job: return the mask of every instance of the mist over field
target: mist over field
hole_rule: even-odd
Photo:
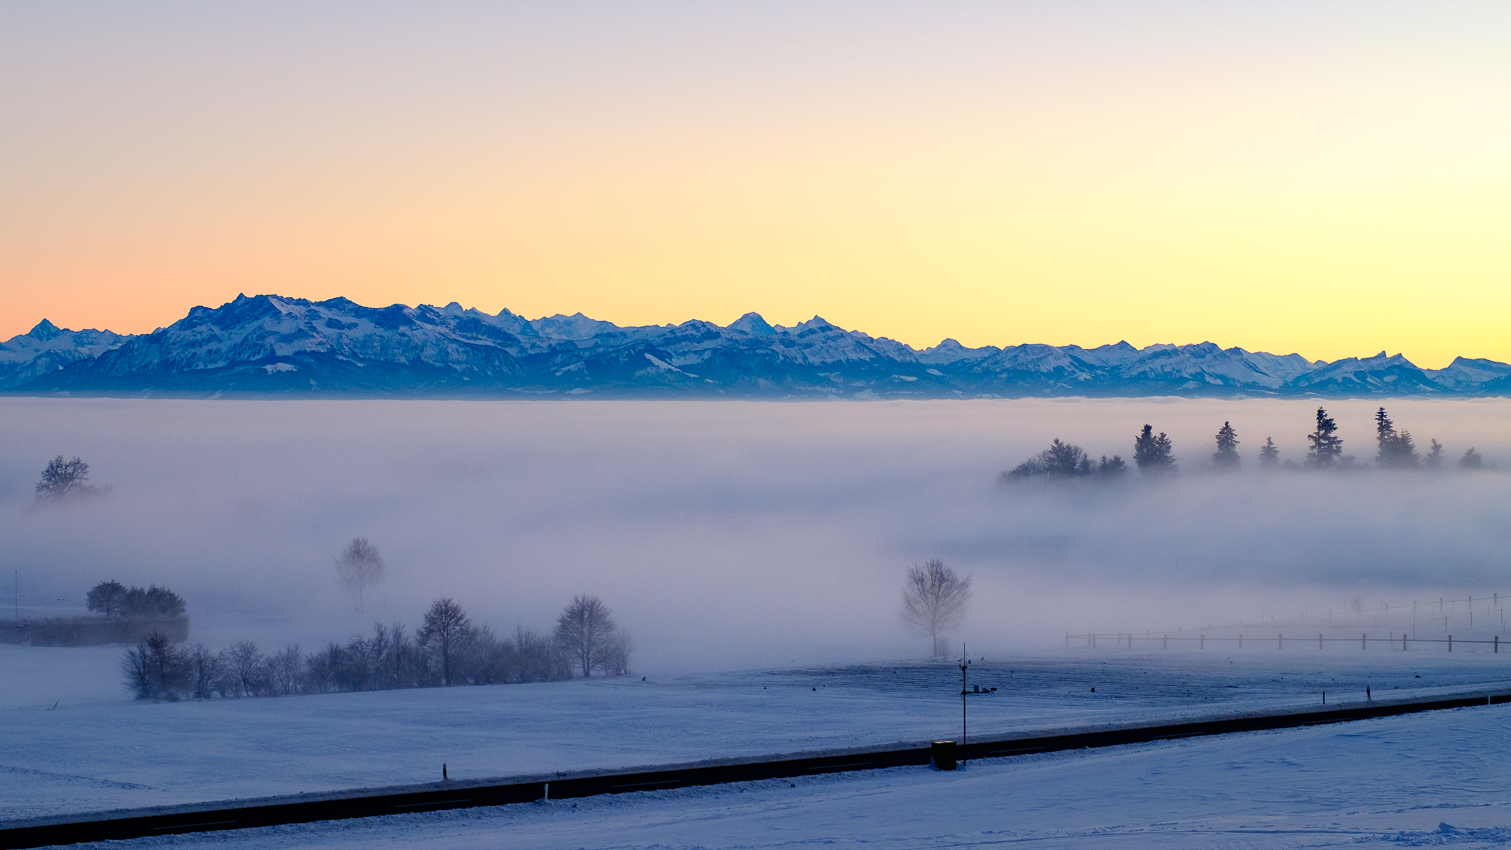
[[[1141,399],[861,403],[657,402],[214,401],[0,399],[1,604],[10,605],[12,570],[20,570],[22,615],[82,611],[84,592],[98,580],[166,584],[188,599],[195,639],[217,647],[238,639],[317,648],[382,620],[416,625],[431,599],[449,595],[502,634],[520,625],[546,631],[573,593],[598,593],[636,638],[635,670],[662,671],[921,656],[928,642],[905,631],[897,615],[905,568],[935,556],[975,578],[976,596],[963,628],[951,636],[991,653],[1059,646],[1065,630],[1161,629],[1345,606],[1354,595],[1391,602],[1458,592],[1511,591],[1511,401],[1326,401],[1348,453],[1367,463],[1375,456],[1373,412],[1381,403],[1423,451],[1434,437],[1448,450],[1443,473],[1260,474],[1254,456],[1269,435],[1287,460],[1302,461],[1317,402]],[[1145,422],[1170,434],[1182,474],[1173,482],[1071,487],[998,487],[998,475],[1059,438],[1131,462],[1133,437]],[[88,460],[93,484],[114,486],[109,495],[59,507],[33,506],[33,487],[46,461],[59,454]],[[336,581],[334,558],[357,535],[379,547],[389,570],[361,616]],[[1201,467],[1224,420],[1237,428],[1244,471],[1222,476]],[[1463,475],[1455,462],[1472,445],[1501,471]]]

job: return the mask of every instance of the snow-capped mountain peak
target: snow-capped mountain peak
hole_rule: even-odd
[[[750,312],[726,326],[694,319],[675,325],[623,327],[576,313],[528,320],[505,309],[494,315],[458,304],[366,307],[341,297],[318,302],[275,295],[241,296],[219,307],[196,307],[176,323],[134,338],[105,331],[67,331],[43,319],[29,332],[0,344],[0,389],[23,392],[172,393],[317,393],[330,395],[548,397],[553,395],[606,397],[946,398],[1063,395],[1139,396],[1156,395],[1233,396],[1505,394],[1511,391],[1511,365],[1461,358],[1444,370],[1421,370],[1400,354],[1311,362],[1297,354],[1277,355],[1203,342],[1189,345],[1164,343],[1138,348],[1124,341],[1092,348],[1038,344],[969,348],[951,338],[921,352],[897,341],[839,327],[818,316],[792,327],[774,326]]]

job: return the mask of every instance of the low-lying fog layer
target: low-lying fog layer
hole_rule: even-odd
[[[0,399],[0,538],[4,539],[0,605],[12,602],[12,570],[19,570],[21,615],[81,610],[85,591],[99,580],[166,584],[188,600],[195,638],[216,647],[240,638],[314,648],[383,619],[415,624],[431,599],[449,596],[502,633],[522,625],[546,631],[573,593],[598,593],[638,642],[632,665],[644,671],[921,656],[929,644],[904,629],[896,612],[906,567],[935,556],[974,576],[976,594],[964,626],[950,636],[997,652],[1061,644],[1064,631],[1163,629],[1345,606],[1358,594],[1369,603],[1510,591],[1511,401],[1385,401],[1397,428],[1444,443],[1448,460],[1442,473],[1260,474],[1254,456],[1269,435],[1287,460],[1302,461],[1316,401],[1046,400],[899,403],[263,401],[89,400]],[[1173,483],[1149,484],[1133,473],[1122,486],[998,487],[998,475],[1058,438],[1131,461],[1133,437],[1144,422],[1170,434],[1182,473]],[[33,487],[46,461],[59,454],[87,460],[93,483],[114,486],[110,495],[65,505],[33,507]],[[388,563],[387,575],[360,616],[336,580],[335,557],[357,535],[371,539]],[[1324,402],[1338,422],[1346,453],[1373,462],[1375,401]],[[1202,470],[1223,421],[1237,428],[1245,469],[1232,476]],[[1472,445],[1501,472],[1460,473],[1456,460]]]

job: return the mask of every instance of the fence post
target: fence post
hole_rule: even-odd
[[[1448,652],[1452,652],[1452,644],[1453,640],[1451,634],[1449,634],[1447,640]]]
[[[1498,654],[1498,634],[1494,639],[1494,652]]]
[[[1402,640],[1402,650],[1407,652],[1407,636],[1403,631]]]

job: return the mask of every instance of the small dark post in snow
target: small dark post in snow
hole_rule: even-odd
[[[444,762],[443,764],[443,781],[449,781],[449,776],[447,766]]]
[[[1366,695],[1367,701],[1372,701],[1372,697],[1371,692],[1369,687],[1367,685],[1366,690]]]
[[[1453,640],[1451,634],[1447,638],[1447,642],[1448,652],[1452,652],[1452,644]]]
[[[1498,635],[1494,637],[1494,647],[1493,651],[1498,654]]]
[[[951,771],[957,769],[957,749],[954,741],[934,741],[931,745],[931,761],[936,769],[944,771]]]
[[[1323,690],[1322,695],[1322,702],[1325,706],[1326,702],[1326,694],[1325,690]]]
[[[1402,640],[1402,650],[1405,651],[1407,650],[1407,636],[1403,631]]]
[[[1361,635],[1361,649],[1367,649],[1367,634],[1363,634],[1365,635]]]

